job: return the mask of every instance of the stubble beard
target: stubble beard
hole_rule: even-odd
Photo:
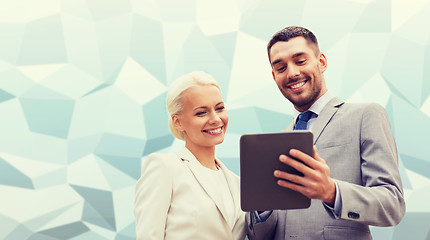
[[[316,86],[314,87],[313,87],[308,95],[309,96],[300,96],[307,94],[307,92],[303,92],[298,95],[293,94],[289,95],[285,93],[284,89],[281,89],[282,94],[283,92],[284,97],[288,99],[296,108],[300,108],[309,107],[316,101],[321,92],[321,87],[317,86]]]

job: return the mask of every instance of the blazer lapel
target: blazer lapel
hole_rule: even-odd
[[[221,166],[221,170],[223,171],[225,178],[227,181],[228,188],[230,192],[231,198],[233,199],[233,203],[235,207],[235,211],[236,210],[236,206],[240,206],[240,194],[234,194],[240,192],[239,184],[236,178],[237,177],[234,173],[227,169],[227,168],[221,161],[217,159],[218,164]]]
[[[329,101],[323,109],[320,114],[317,118],[312,128],[313,136],[315,145],[319,137],[338,109],[338,107],[345,103],[337,97],[335,97]],[[291,131],[295,130],[294,129],[294,121],[292,121],[289,125],[289,126],[282,130],[282,132]]]
[[[236,219],[237,218],[238,210],[241,208],[236,206],[240,206],[240,193],[239,183],[236,177],[236,175],[229,170],[228,169],[220,160],[216,159],[216,160],[224,174],[229,190],[231,198],[232,197],[234,209],[233,211],[234,219]],[[225,207],[224,207],[220,209],[220,210],[227,224],[231,224],[231,226],[234,226],[235,224],[234,220],[231,222],[228,221],[226,212]],[[231,233],[231,236],[233,240],[233,233]]]
[[[315,145],[317,141],[321,134],[324,130],[327,125],[338,109],[338,107],[345,103],[339,99],[340,98],[334,97],[333,99],[329,101],[323,109],[320,114],[317,118],[312,128],[312,130],[314,138],[314,143]]]
[[[220,160],[216,159],[222,170],[226,179],[229,189],[231,195],[233,200],[234,206],[240,206],[240,201],[239,194],[234,194],[240,192],[239,186],[237,182],[237,179],[233,178],[236,176],[231,173]]]
[[[195,157],[188,149],[184,147],[184,148],[177,153],[181,159],[185,161],[188,167],[196,178],[197,182],[201,185],[204,190],[214,202],[218,209],[221,213],[226,222],[226,210],[220,195],[215,191],[216,189],[205,174],[203,167],[200,163]]]

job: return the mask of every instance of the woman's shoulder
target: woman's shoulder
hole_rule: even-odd
[[[172,153],[152,153],[143,158],[145,158],[148,161],[152,161],[156,160],[161,161],[166,161],[168,160],[176,157],[176,154]]]
[[[152,153],[147,156],[143,158],[143,167],[151,165],[153,166],[155,165],[164,168],[171,168],[180,163],[180,159],[178,157],[175,153]]]

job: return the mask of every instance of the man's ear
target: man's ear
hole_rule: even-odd
[[[327,68],[327,60],[324,54],[322,53],[320,53],[319,56],[319,68],[321,73],[324,73]]]
[[[177,115],[172,115],[171,117],[173,125],[174,125],[177,130],[182,132],[183,130],[184,132],[179,116]]]

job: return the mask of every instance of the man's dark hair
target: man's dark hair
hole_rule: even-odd
[[[270,51],[273,45],[278,42],[281,41],[288,41],[293,38],[297,37],[301,37],[305,38],[308,42],[314,44],[315,49],[314,50],[316,56],[319,52],[319,48],[317,39],[313,33],[309,30],[305,28],[297,26],[289,26],[279,31],[273,35],[267,46],[267,50],[269,59],[270,62]]]

